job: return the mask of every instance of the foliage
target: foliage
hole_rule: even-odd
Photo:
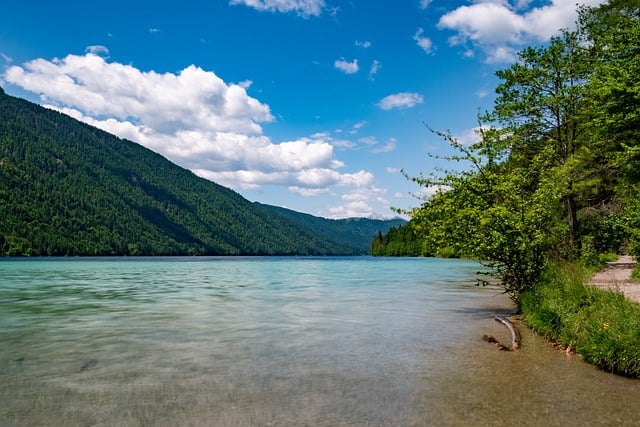
[[[449,135],[440,134],[462,154],[450,160],[467,161],[473,167],[467,172],[453,171],[429,177],[413,178],[418,184],[444,189],[426,201],[412,219],[415,227],[428,231],[424,237],[425,245],[436,254],[443,250],[452,252],[459,256],[476,258],[487,262],[510,296],[517,300],[519,293],[535,282],[550,252],[557,249],[558,243],[568,233],[557,221],[557,211],[553,208],[560,203],[561,195],[553,170],[548,167],[545,157],[534,158],[535,168],[524,168],[514,161],[502,160],[504,150],[497,148],[503,141],[503,133],[495,131],[484,135],[479,142],[468,147],[462,145]]]
[[[279,207],[267,205],[259,205],[266,209],[272,211],[289,220],[305,228],[310,229],[327,237],[332,241],[352,248],[360,253],[369,253],[371,248],[371,240],[377,235],[383,233],[387,233],[391,228],[398,227],[408,222],[400,218],[386,220],[365,218],[327,219],[306,214]]]
[[[640,305],[626,299],[622,293],[585,286],[586,271],[574,265],[561,267],[553,265],[546,269],[538,286],[523,293],[520,300],[524,320],[536,331],[565,346],[570,347],[590,362],[605,370],[632,377],[640,378]]]
[[[0,95],[0,255],[9,256],[52,255],[61,256],[94,255],[348,255],[368,253],[362,243],[333,240],[325,234],[294,222],[273,211],[248,201],[233,191],[196,176],[137,144],[118,138],[59,113],[7,95],[3,91]],[[373,230],[369,236],[362,236],[367,246],[375,234]]]
[[[592,267],[600,262],[599,253],[628,252],[638,255],[640,250],[640,78],[640,10],[630,0],[619,0],[594,8],[581,8],[578,29],[573,32],[566,31],[543,46],[527,48],[520,52],[517,62],[496,74],[500,78],[493,110],[480,117],[479,142],[466,147],[448,133],[435,132],[446,140],[456,153],[444,160],[467,163],[462,170],[440,170],[412,179],[422,186],[439,190],[414,211],[407,227],[413,234],[398,231],[378,239],[387,247],[399,246],[396,239],[405,239],[413,247],[421,247],[422,254],[467,256],[490,262],[495,275],[510,295],[518,302],[520,294],[533,289],[549,262],[581,260]],[[422,241],[422,245],[414,244],[415,237]],[[377,252],[385,254],[384,246]]]
[[[417,238],[415,230],[410,226],[400,226],[390,228],[384,235],[379,231],[371,245],[371,253],[375,256],[428,256],[422,251],[421,240]]]

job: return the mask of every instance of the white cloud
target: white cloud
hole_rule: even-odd
[[[378,144],[378,141],[376,137],[372,136],[367,136],[359,139],[359,142],[369,146],[373,146]]]
[[[321,15],[325,6],[324,0],[230,0],[229,4],[234,5],[242,4],[260,11],[277,12],[285,13],[290,12],[295,12],[301,16],[305,17]]]
[[[340,206],[334,206],[329,209],[331,216],[335,218],[362,217],[375,217],[373,216],[383,217],[379,214],[375,215],[371,204],[375,203],[376,205],[383,206],[389,209],[390,203],[384,197],[386,190],[377,187],[373,185],[363,185],[342,196],[342,200],[347,202]]]
[[[0,55],[5,62],[5,63],[9,64],[13,62],[13,59],[5,54],[4,53],[0,53]]]
[[[432,51],[433,45],[431,39],[422,35],[424,32],[423,28],[419,28],[418,30],[413,37],[413,38],[417,43],[419,47],[423,49],[426,53],[430,53]]]
[[[364,201],[354,201],[341,206],[335,206],[330,208],[329,211],[331,213],[331,217],[336,218],[349,218],[364,217],[368,217],[372,216],[374,212],[372,207]]]
[[[86,53],[90,53],[96,55],[108,57],[109,55],[109,50],[106,46],[98,45],[94,45],[86,47],[85,51]]]
[[[379,142],[377,138],[373,136],[367,136],[359,139],[358,141],[367,146],[371,152],[378,154],[379,153],[384,153],[394,151],[397,145],[397,141],[396,138],[391,138],[383,145],[379,145]]]
[[[466,130],[458,134],[453,137],[461,144],[467,146],[474,144],[481,141],[482,137],[482,132],[490,129],[491,126],[485,125]]]
[[[373,184],[374,180],[374,175],[367,171],[362,170],[358,172],[353,174],[345,174],[341,176],[341,180],[340,185],[345,186],[351,186],[360,187],[367,186]]]
[[[412,93],[404,92],[390,95],[384,98],[376,104],[382,109],[385,110],[411,108],[415,106],[424,102],[423,95],[416,93]]]
[[[515,42],[524,28],[524,22],[523,18],[512,11],[506,6],[502,4],[484,2],[466,6],[462,6],[446,14],[440,18],[438,25],[441,28],[445,28],[457,30],[461,39],[468,39],[490,44],[495,43],[500,43]]]
[[[414,196],[408,193],[405,193],[398,192],[394,193],[394,198],[403,200],[404,199],[409,199],[409,198],[413,199],[414,197]]]
[[[149,33],[154,34],[160,32],[160,29],[156,28],[149,28],[148,31]]]
[[[329,193],[329,189],[325,188],[304,188],[296,186],[290,186],[289,189],[292,193],[297,194],[304,197],[314,197],[325,194]]]
[[[33,92],[40,93],[44,99],[57,105],[73,107],[92,117],[107,116],[120,121],[135,121],[163,133],[175,133],[181,130],[192,129],[213,132],[238,132],[252,134],[262,133],[260,122],[269,122],[273,120],[269,107],[248,96],[246,90],[238,85],[228,85],[214,73],[192,65],[175,74],[169,73],[143,72],[131,66],[117,63],[107,63],[104,58],[89,53],[83,56],[69,55],[64,58],[51,61],[36,59],[23,65],[8,68],[4,75],[6,80]]]
[[[397,142],[396,138],[390,138],[383,146],[375,147],[372,151],[375,153],[386,153],[391,152],[395,150],[397,146]]]
[[[346,61],[343,57],[340,59],[335,61],[334,66],[338,69],[347,74],[353,74],[358,72],[359,68],[357,59],[355,59],[351,62]]]
[[[517,48],[533,41],[547,41],[552,36],[559,33],[561,29],[574,27],[577,16],[577,4],[591,6],[595,6],[604,2],[603,0],[549,0],[546,5],[532,8],[528,8],[530,1],[524,0],[479,0],[473,4],[462,6],[442,16],[438,24],[438,28],[454,30],[458,33],[449,39],[451,45],[455,45],[470,42],[484,51],[488,62],[512,62],[515,58],[514,52]]]
[[[426,9],[431,2],[431,0],[420,0],[420,8],[422,9]]]
[[[481,89],[477,91],[476,90],[475,94],[477,98],[482,99],[488,96],[489,94],[489,92],[488,91],[484,89]]]
[[[332,140],[331,143],[332,146],[338,149],[347,150],[355,148],[358,145],[353,142],[353,141],[345,139],[339,139],[335,140]]]
[[[377,74],[381,67],[381,65],[380,61],[376,60],[374,60],[371,66],[369,73],[369,80],[374,80],[375,75]]]
[[[425,187],[421,187],[419,191],[415,193],[413,193],[413,197],[420,199],[428,199],[437,194],[445,193],[451,189],[451,186],[441,185],[432,185]]]
[[[261,124],[275,120],[268,105],[248,95],[249,80],[237,84],[226,83],[214,73],[192,65],[175,74],[142,71],[132,66],[113,62],[91,53],[82,56],[70,55],[64,58],[51,60],[37,59],[18,66],[10,66],[2,76],[4,80],[40,95],[43,104],[121,137],[134,141],[164,155],[169,159],[201,176],[233,188],[258,189],[265,185],[285,186],[297,194],[313,195],[326,194],[331,186],[342,187],[344,191],[372,184],[374,177],[370,172],[342,173],[338,171],[346,165],[335,157],[334,146],[353,147],[353,142],[334,141],[328,133],[319,133],[312,136],[276,143],[263,133]],[[353,128],[365,126],[362,121]]]
[[[372,43],[369,41],[360,41],[356,40],[355,42],[355,46],[360,47],[367,49],[371,47]]]
[[[490,46],[485,49],[485,53],[487,54],[486,63],[506,63],[515,62],[517,58],[517,53],[515,49],[509,46]]]
[[[358,129],[360,129],[367,125],[367,121],[363,121],[365,120],[358,122],[357,123],[353,125],[353,128],[357,130]]]

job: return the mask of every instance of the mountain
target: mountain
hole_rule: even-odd
[[[356,255],[368,253],[373,236],[354,219],[354,228],[347,232],[349,222],[334,222],[250,202],[234,191],[199,177],[138,144],[119,138],[60,113],[8,95],[0,87],[0,255],[86,256],[117,255]],[[383,233],[387,228],[383,221],[377,224]],[[340,225],[333,229],[328,224]]]
[[[322,218],[279,207],[267,205],[261,205],[265,208],[272,211],[305,228],[313,230],[327,237],[332,241],[347,246],[352,247],[363,253],[370,253],[372,242],[379,233],[385,234],[393,227],[398,227],[407,223],[404,219],[398,218],[386,220],[364,218],[330,219]]]

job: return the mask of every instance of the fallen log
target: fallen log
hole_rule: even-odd
[[[502,316],[497,315],[493,318],[507,327],[511,334],[512,339],[511,350],[520,349],[520,344],[521,338],[519,332],[512,323],[512,322]]]
[[[497,315],[493,318],[499,322],[506,326],[510,332],[512,337],[511,346],[508,346],[500,342],[494,337],[490,335],[483,335],[483,340],[484,340],[497,346],[500,350],[505,351],[512,351],[520,348],[520,336],[519,332],[515,327],[509,320],[502,316]]]

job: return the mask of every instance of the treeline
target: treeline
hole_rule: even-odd
[[[329,219],[314,216],[279,207],[267,205],[260,205],[265,208],[279,214],[281,216],[305,228],[313,230],[340,244],[344,245],[357,247],[363,253],[369,254],[371,249],[371,241],[374,236],[379,235],[407,223],[406,220],[399,218],[384,220],[379,219],[363,218]]]
[[[231,190],[200,178],[140,145],[121,139],[59,113],[7,95],[0,89],[0,256],[173,255],[358,255],[368,253],[368,246],[375,232],[358,241],[336,241],[326,235],[294,222],[258,204],[250,202]]]
[[[576,31],[565,31],[544,46],[527,48],[520,52],[518,62],[496,73],[500,80],[493,109],[479,117],[478,143],[466,146],[449,134],[432,130],[455,149],[455,154],[445,159],[469,165],[463,172],[453,170],[410,178],[421,185],[437,190],[436,195],[428,198],[414,211],[408,224],[375,239],[372,248],[375,255],[410,255],[471,257],[490,262],[495,274],[514,299],[537,282],[544,267],[557,260],[579,260],[593,263],[599,253],[610,252],[640,254],[640,7],[632,0],[613,0],[597,8],[580,8]]]

